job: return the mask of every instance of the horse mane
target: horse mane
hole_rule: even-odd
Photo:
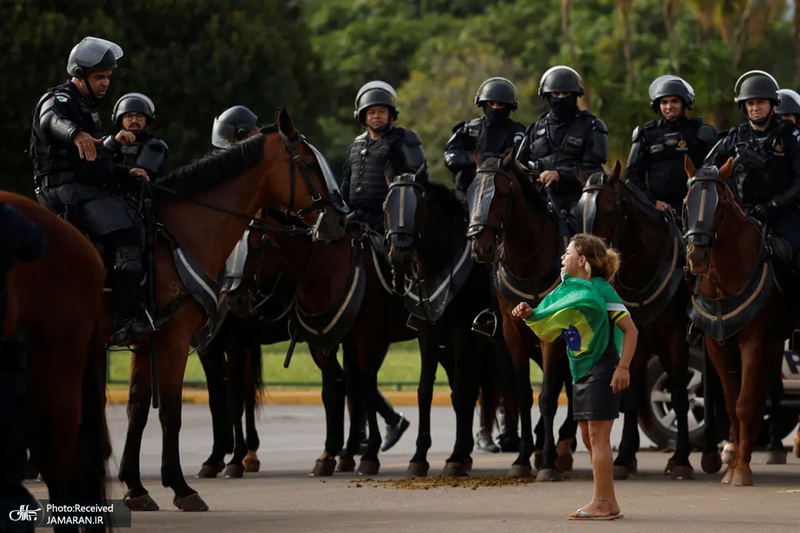
[[[537,186],[537,184],[530,176],[520,169],[518,165],[512,159],[506,170],[512,173],[516,178],[519,184],[525,198],[534,205],[538,207],[543,211],[548,212],[548,207],[544,187]]]
[[[261,129],[261,133],[245,140],[234,144],[225,149],[213,151],[198,159],[156,180],[153,184],[160,193],[158,198],[163,201],[178,201],[185,200],[210,189],[256,166],[263,159],[265,136],[278,130],[273,124]]]
[[[664,220],[662,212],[658,210],[639,188],[627,181],[620,180],[618,183],[623,186],[629,198],[637,209],[642,213],[647,220],[654,223],[658,223]]]
[[[426,185],[426,192],[431,195],[431,199],[435,205],[443,207],[449,215],[456,219],[461,219],[465,217],[465,207],[458,199],[452,189],[441,183],[432,181],[428,181]]]

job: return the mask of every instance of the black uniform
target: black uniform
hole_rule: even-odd
[[[30,153],[34,160],[34,171],[39,201],[51,208],[87,233],[100,250],[112,272],[110,278],[114,294],[113,303],[118,318],[135,316],[139,303],[138,291],[143,272],[141,243],[138,220],[117,193],[122,189],[131,190],[137,182],[129,173],[132,168],[113,162],[111,152],[101,144],[96,145],[98,158],[93,163],[82,159],[72,139],[82,131],[100,140],[102,125],[95,102],[86,100],[73,83],[67,82],[50,90],[41,98],[34,111]]]
[[[467,122],[461,122],[453,128],[453,135],[447,142],[444,153],[445,165],[452,172],[457,190],[465,194],[474,178],[476,169],[475,154],[480,153],[487,157],[501,157],[509,151],[513,150],[522,139],[525,131],[524,125],[509,118],[498,122],[491,122],[485,115]]]
[[[628,161],[627,179],[645,193],[652,204],[659,200],[669,204],[680,213],[682,203],[687,193],[687,178],[684,168],[684,156],[688,154],[695,166],[700,167],[708,153],[717,141],[717,134],[712,126],[703,124],[702,119],[682,116],[674,120],[661,119],[649,122],[642,128],[637,127],[633,133],[633,143]]]
[[[733,188],[736,199],[744,209],[764,218],[775,233],[789,241],[796,256],[800,251],[800,213],[797,208],[800,200],[800,132],[792,123],[773,116],[765,131],[758,131],[751,128],[748,122],[731,129],[725,138],[718,142],[706,159],[705,163],[720,167],[731,157],[735,158],[732,179]]]
[[[602,165],[607,161],[607,139],[608,131],[604,122],[587,111],[577,109],[565,115],[550,111],[528,127],[517,154],[517,160],[537,174],[547,170],[556,170],[559,174],[559,179],[556,185],[551,187],[551,194],[560,204],[557,208],[562,211],[571,212],[581,194],[583,185],[578,178],[578,168],[588,176],[603,171]]]
[[[351,218],[364,222],[373,229],[382,228],[384,216],[383,203],[388,192],[388,186],[385,174],[386,166],[390,161],[396,175],[406,172],[416,172],[424,162],[425,158],[418,135],[411,130],[393,127],[379,139],[371,139],[368,131],[358,136],[350,147],[344,169],[341,189],[344,200],[356,214]]]
[[[167,173],[168,157],[169,150],[167,144],[163,140],[153,136],[145,131],[141,132],[134,132],[136,136],[136,141],[128,144],[119,143],[112,134],[106,138],[103,144],[113,152],[113,161],[128,167],[145,169],[151,179],[161,177]]]

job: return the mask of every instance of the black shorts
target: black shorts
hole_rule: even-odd
[[[618,418],[622,393],[614,393],[610,384],[619,358],[616,354],[616,350],[611,349],[606,351],[597,363],[591,368],[589,372],[573,384],[573,419],[577,421],[582,420],[612,420]]]

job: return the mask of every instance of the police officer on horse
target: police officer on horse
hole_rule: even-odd
[[[747,121],[731,129],[725,138],[718,142],[704,162],[720,168],[729,158],[734,157],[732,180],[735,197],[745,212],[767,224],[775,234],[789,243],[794,255],[794,268],[796,272],[800,271],[800,212],[797,207],[800,196],[800,132],[792,122],[780,119],[775,109],[782,104],[778,83],[770,74],[757,70],[748,72],[740,77],[735,86],[735,101],[746,116]]]
[[[579,109],[577,100],[584,95],[583,82],[578,73],[568,66],[553,66],[541,76],[538,92],[539,96],[547,99],[551,109],[528,127],[516,156],[517,160],[531,171],[536,179],[547,187],[556,211],[563,215],[571,213],[581,194],[583,185],[578,178],[580,170],[587,176],[603,170],[601,165],[607,161],[607,141],[608,131],[604,122],[587,111]]]
[[[116,319],[113,342],[120,344],[129,342],[152,331],[151,323],[141,317],[140,286],[143,276],[142,246],[138,221],[118,194],[121,188],[130,190],[138,180],[149,179],[145,170],[114,163],[110,152],[101,142],[102,125],[97,106],[109,87],[111,75],[123,53],[122,49],[113,42],[93,37],[86,37],[72,49],[67,63],[68,81],[48,90],[40,99],[34,110],[30,151],[33,162],[37,197],[41,203],[49,207],[84,231],[99,249],[109,269],[108,279],[113,292],[112,303]]]
[[[142,93],[129,93],[122,96],[116,103],[113,109],[111,119],[118,131],[115,135],[106,137],[103,144],[114,153],[114,161],[127,166],[145,169],[150,177],[159,177],[166,174],[169,148],[163,140],[153,136],[149,131],[155,121],[155,106],[151,99]]]
[[[453,129],[453,135],[446,144],[444,155],[445,164],[453,175],[457,195],[463,199],[476,173],[475,155],[479,153],[486,157],[501,157],[513,149],[523,137],[525,129],[524,125],[511,119],[510,114],[518,109],[518,92],[516,87],[510,80],[500,77],[494,77],[486,80],[481,84],[475,97],[475,105],[483,109],[484,116],[457,124]]]
[[[215,118],[212,130],[212,145],[218,148],[226,148],[235,143],[243,140],[259,133],[259,129],[257,125],[258,118],[248,107],[237,105],[227,109],[219,116]]]
[[[425,156],[419,136],[415,131],[393,126],[398,116],[397,95],[393,87],[383,81],[371,81],[360,88],[355,99],[354,118],[367,129],[350,146],[344,167],[341,192],[352,211],[349,219],[366,223],[368,227],[383,233],[384,218],[383,203],[388,192],[385,170],[389,162],[395,174],[415,172],[425,163]]]
[[[713,127],[706,124],[699,118],[689,118],[687,113],[694,105],[695,93],[691,86],[682,78],[672,75],[664,75],[653,81],[649,89],[652,110],[662,118],[646,123],[643,128],[636,127],[633,132],[632,144],[627,169],[627,179],[639,188],[660,211],[672,209],[680,213],[682,203],[687,193],[687,182],[684,167],[684,156],[688,154],[696,167],[700,167],[705,157],[717,141],[717,134]]]

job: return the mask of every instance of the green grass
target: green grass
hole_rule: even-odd
[[[312,360],[306,344],[297,345],[288,369],[282,368],[288,346],[288,342],[262,347],[263,378],[272,387],[288,386],[292,387],[305,386],[316,386],[321,384],[321,373]],[[403,384],[397,388],[415,389],[419,379],[420,359],[417,341],[413,340],[392,345],[380,370],[378,378],[380,384],[388,385]],[[128,351],[115,351],[110,353],[109,378],[111,383],[127,384],[129,379],[130,357]],[[203,385],[206,381],[202,366],[197,355],[192,353],[188,360],[184,381],[187,384]],[[531,363],[531,382],[541,382],[541,371],[536,364]],[[440,365],[437,371],[436,385],[447,386],[446,374]],[[341,363],[341,350],[338,356]]]

